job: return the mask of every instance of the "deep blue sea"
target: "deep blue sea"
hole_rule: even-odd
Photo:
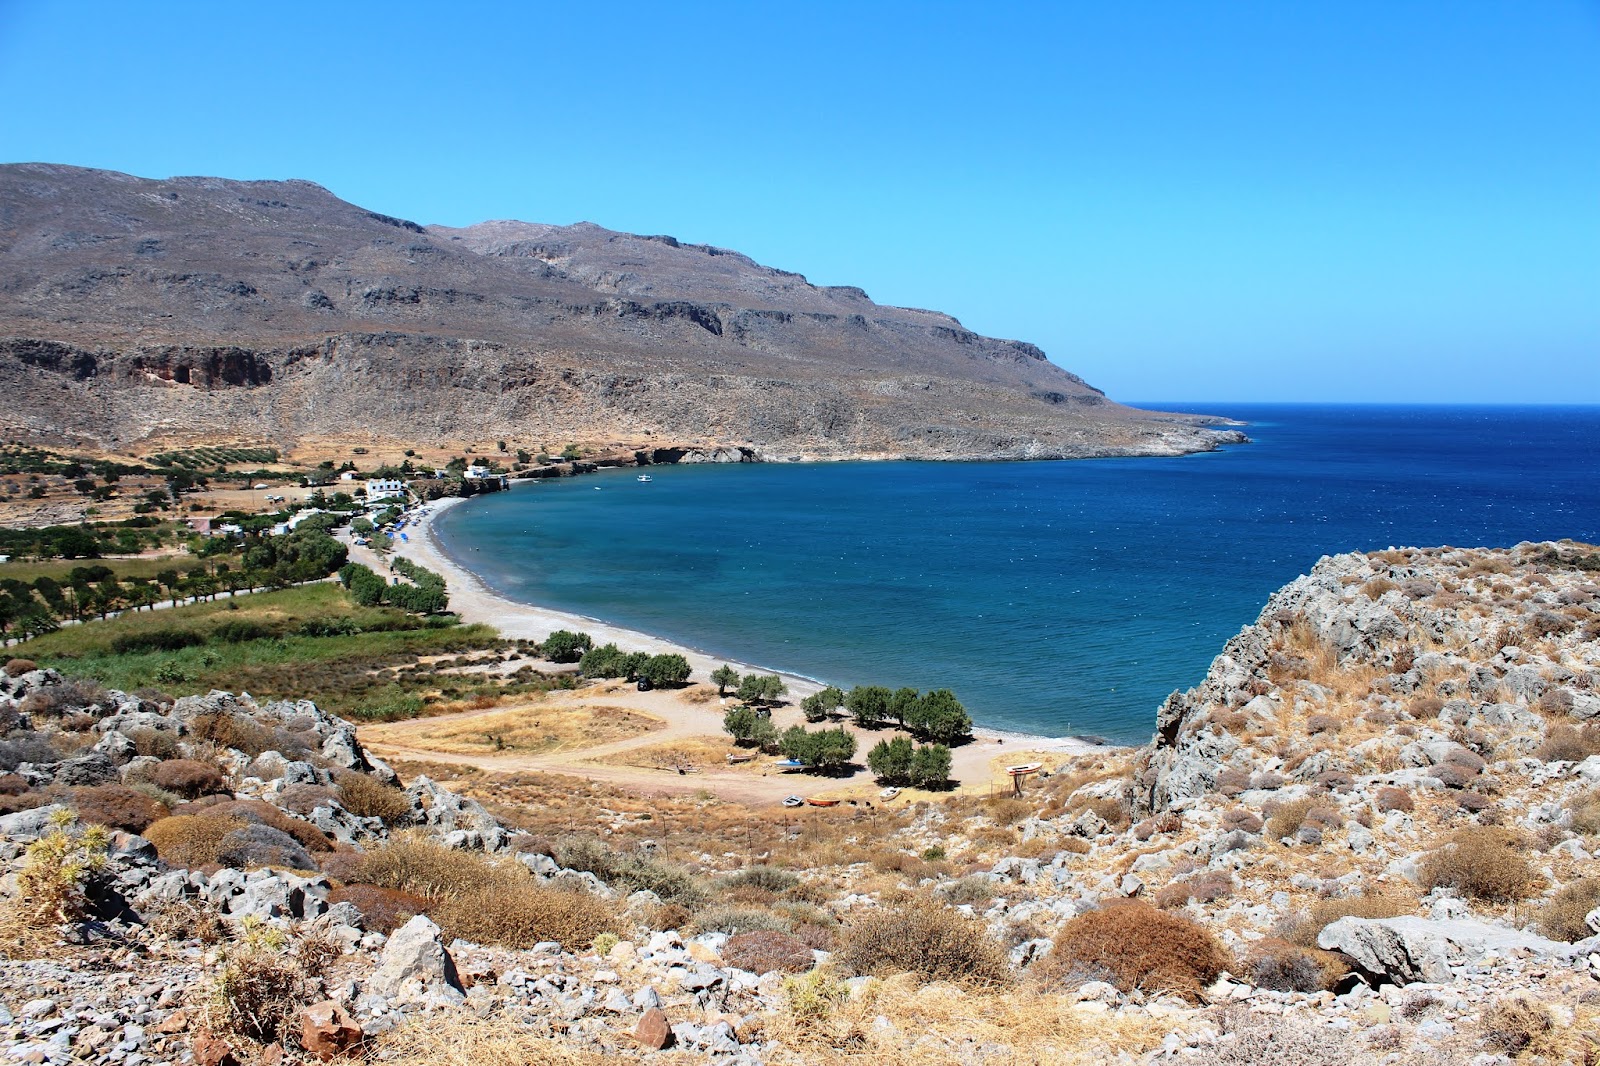
[[[952,688],[984,726],[1050,735],[1093,734],[1121,742],[1147,741],[1160,700],[1199,681],[1225,640],[1255,618],[1268,595],[1330,553],[1408,545],[1507,545],[1537,538],[1600,541],[1600,407],[1446,407],[1166,404],[1143,406],[1226,415],[1248,421],[1254,443],[1184,458],[1012,463],[859,463],[661,467],[643,485],[632,470],[532,483],[446,511],[438,527],[446,549],[504,595],[648,631],[715,654],[837,683]]]

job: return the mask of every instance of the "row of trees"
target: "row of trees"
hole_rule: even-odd
[[[364,564],[350,563],[339,570],[340,579],[358,605],[369,607],[387,605],[418,614],[437,614],[448,609],[448,594],[443,577],[425,568],[407,563],[404,573],[415,583],[390,583]]]
[[[943,789],[949,785],[953,761],[950,749],[942,744],[915,746],[907,737],[893,737],[881,741],[870,750],[867,757],[868,767],[877,778],[887,785],[908,785],[928,789]]]
[[[970,737],[973,720],[949,689],[932,690],[924,695],[909,687],[893,690],[883,686],[857,686],[846,693],[832,685],[802,700],[802,709],[807,721],[816,723],[837,716],[843,707],[861,728],[876,729],[892,724],[907,730],[919,739],[946,744],[956,743]]]
[[[682,685],[691,675],[691,666],[684,656],[674,653],[652,655],[646,652],[623,653],[613,642],[584,652],[579,664],[579,671],[583,676],[593,678],[621,678],[642,683],[655,688]]]
[[[771,753],[776,752],[801,763],[809,769],[834,772],[849,765],[857,750],[857,742],[854,734],[842,727],[811,731],[797,725],[780,734],[770,718],[754,708],[741,705],[731,709],[724,715],[724,728],[738,744]]]
[[[729,689],[735,689],[735,697],[748,704],[776,704],[788,693],[787,686],[778,675],[753,673],[742,675],[730,665],[724,664],[711,673],[710,680],[718,686],[718,696],[726,696]]]

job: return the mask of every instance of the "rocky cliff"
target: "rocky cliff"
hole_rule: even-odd
[[[1137,411],[1115,403],[1027,343],[983,337],[941,313],[877,305],[858,288],[821,287],[728,250],[598,228],[493,222],[462,229],[427,227],[360,208],[311,183],[179,178],[161,181],[53,164],[0,165],[0,389],[28,400],[0,411],[0,432],[43,443],[125,451],[154,443],[206,439],[299,441],[321,437],[443,443],[501,438],[527,443],[578,441],[750,447],[763,456],[1071,457],[1116,454],[1175,454],[1213,448],[1223,438],[1196,419]]]

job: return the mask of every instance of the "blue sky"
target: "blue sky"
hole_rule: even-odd
[[[858,284],[881,302],[940,308],[984,333],[1027,339],[1116,398],[1600,403],[1600,0],[1381,0],[1004,4],[876,3],[149,4],[0,0],[0,160],[65,162],[155,176],[308,177],[361,205],[426,223],[464,224],[488,218],[580,221],[731,247],[824,284]]]

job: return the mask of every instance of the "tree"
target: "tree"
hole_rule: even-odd
[[[894,692],[890,700],[887,716],[901,728],[905,728],[907,717],[920,699],[917,689],[902,687]]]
[[[687,681],[692,671],[691,665],[683,655],[673,653],[652,656],[647,660],[639,671],[639,677],[653,687],[657,688],[682,684]]]
[[[891,690],[881,686],[855,686],[846,697],[846,706],[858,724],[865,728],[876,728],[887,718],[892,695]]]
[[[814,723],[823,721],[835,712],[844,702],[844,692],[831,685],[807,697],[802,702],[802,708],[806,721]]]
[[[770,703],[779,701],[788,691],[782,680],[775,674],[763,675],[751,673],[741,679],[737,693],[738,698],[748,703]]]
[[[724,664],[712,672],[710,676],[711,682],[717,685],[719,697],[725,696],[728,688],[737,684],[741,681],[740,674],[730,665]]]
[[[174,606],[178,605],[178,587],[180,579],[177,569],[167,568],[158,572],[155,578],[156,582],[162,587]]]
[[[831,772],[849,763],[856,751],[856,739],[853,733],[841,727],[810,732],[797,725],[784,732],[779,742],[780,751],[786,756],[803,764],[809,769],[817,769]]]
[[[561,459],[569,461],[573,461],[581,458],[581,452],[577,445],[575,443],[567,445],[561,454]]]
[[[592,678],[615,678],[627,676],[627,658],[613,642],[608,644],[586,651],[579,662],[579,671],[582,676]]]
[[[886,785],[903,785],[910,782],[913,757],[913,745],[909,737],[897,736],[880,741],[868,752],[867,763],[872,773]]]
[[[971,718],[950,690],[940,689],[928,693],[919,700],[907,717],[907,726],[918,738],[948,744],[969,737],[972,724]]]
[[[777,741],[777,732],[770,719],[759,716],[754,709],[746,706],[740,706],[730,709],[724,716],[724,728],[739,745],[769,748]]]
[[[949,748],[938,743],[919,747],[912,757],[909,772],[911,782],[918,787],[926,789],[943,789],[949,785],[952,765],[952,756]]]
[[[578,662],[585,653],[593,647],[593,641],[588,633],[557,630],[547,636],[540,646],[541,654],[548,660],[558,663],[569,663]]]

